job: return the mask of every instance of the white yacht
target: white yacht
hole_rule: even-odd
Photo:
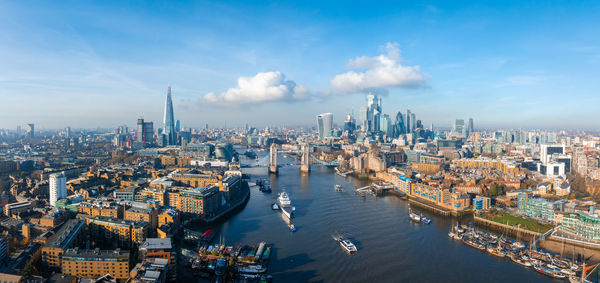
[[[281,192],[278,197],[279,207],[282,213],[286,216],[291,219],[293,216],[293,212],[296,208],[292,207],[291,202],[287,193],[285,192]]]
[[[347,252],[349,253],[353,253],[357,252],[357,248],[356,247],[349,239],[343,238],[342,238],[337,239],[337,240],[342,248]]]

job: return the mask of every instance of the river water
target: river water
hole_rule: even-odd
[[[297,166],[281,167],[278,175],[268,175],[265,168],[244,168],[244,173],[251,175],[253,180],[259,177],[270,179],[273,190],[271,194],[262,193],[255,187],[251,188],[251,198],[240,212],[219,223],[196,226],[195,230],[215,229],[228,245],[245,244],[255,245],[264,240],[274,248],[268,271],[276,282],[547,282],[551,279],[504,259],[499,259],[450,239],[447,234],[454,220],[412,207],[416,211],[421,212],[433,220],[430,225],[412,223],[408,217],[408,202],[392,195],[380,197],[369,195],[363,197],[354,193],[354,187],[367,185],[365,181],[337,176],[331,168],[314,166],[309,174],[301,174]],[[275,202],[278,192],[287,191],[296,209],[293,221],[298,232],[289,232],[285,218],[279,212],[271,209],[271,204]],[[331,236],[340,234],[351,239],[358,246],[358,253],[351,255],[344,252]],[[333,191],[335,183],[344,186],[344,192]]]

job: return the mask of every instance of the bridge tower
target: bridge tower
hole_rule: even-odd
[[[300,171],[303,172],[307,173],[310,172],[310,162],[309,149],[308,145],[304,144],[302,147],[302,151],[301,164]]]
[[[270,147],[270,156],[269,173],[278,173],[278,169],[277,158],[278,154],[277,151],[278,151],[276,146],[275,143],[272,143]]]

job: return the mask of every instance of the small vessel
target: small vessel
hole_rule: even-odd
[[[503,258],[506,256],[506,253],[502,251],[502,250],[499,246],[494,248],[491,247],[487,248],[487,252],[493,255],[498,257]]]
[[[556,279],[564,279],[567,277],[563,274],[562,274],[560,270],[552,269],[549,268],[542,265],[538,265],[540,266],[534,266],[534,268],[537,272]]]
[[[279,205],[278,207],[277,203],[273,203],[272,205],[272,209],[275,210],[279,210]]]
[[[410,219],[416,222],[421,222],[421,218],[418,214],[411,212],[413,211],[409,209],[409,215]]]
[[[296,209],[292,207],[291,202],[287,193],[285,192],[281,192],[283,193],[280,193],[278,198],[279,206],[281,211],[287,218],[291,219],[293,216],[293,211]]]
[[[266,272],[266,268],[260,265],[251,265],[247,266],[238,268],[238,270],[240,273],[251,274],[257,274]]]
[[[288,224],[288,229],[289,227],[290,231],[295,232],[296,230],[295,225],[294,224],[290,224],[289,226]]]
[[[341,185],[337,184],[334,186],[334,190],[338,192],[342,192],[343,191],[343,187]]]
[[[512,253],[508,255],[511,260],[512,261],[520,265],[527,267],[531,267],[532,265],[530,261],[525,258],[519,257],[520,256],[513,254],[515,253]]]
[[[421,217],[421,221],[426,224],[430,224],[431,222],[431,220],[425,217],[421,214],[420,217]]]
[[[347,252],[349,253],[353,253],[357,252],[357,248],[356,247],[349,239],[343,238],[342,238],[337,239],[337,240],[342,248]]]

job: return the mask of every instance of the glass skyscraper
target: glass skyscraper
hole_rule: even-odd
[[[166,138],[167,145],[173,145],[177,144],[176,137],[175,125],[173,109],[171,94],[171,88],[172,87],[168,86],[165,107],[163,123],[164,123],[163,132]]]

